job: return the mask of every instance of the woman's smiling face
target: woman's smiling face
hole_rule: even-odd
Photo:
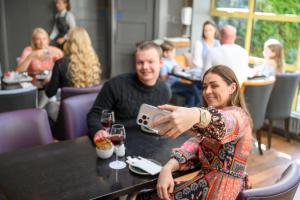
[[[231,102],[230,96],[236,89],[236,83],[233,83],[229,85],[218,75],[213,73],[207,73],[204,78],[203,81],[203,96],[208,106],[212,106],[218,109],[221,109],[230,105],[230,100]]]

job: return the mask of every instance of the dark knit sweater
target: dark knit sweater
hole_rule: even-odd
[[[171,97],[171,93],[168,87],[162,81],[158,80],[154,86],[147,86],[142,83],[138,78],[136,73],[131,74],[126,74],[120,75],[116,77],[105,83],[102,89],[98,95],[96,100],[93,106],[87,116],[87,121],[88,127],[92,136],[99,130],[101,129],[100,119],[101,115],[103,109],[110,109],[114,111],[116,123],[121,123],[128,127],[137,126],[135,121],[140,107],[142,103],[145,103],[156,106],[168,103]]]

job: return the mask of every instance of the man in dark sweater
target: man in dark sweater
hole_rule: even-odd
[[[135,54],[136,60],[136,73],[124,74],[115,77],[105,83],[94,104],[87,116],[87,123],[92,139],[96,133],[99,137],[108,134],[102,129],[100,121],[102,110],[109,109],[114,111],[116,123],[121,123],[128,127],[137,126],[136,119],[139,108],[143,102],[155,106],[168,103],[171,97],[171,92],[165,83],[158,79],[161,65],[162,67],[162,52],[160,47],[156,44],[150,41],[146,41],[138,45]]]

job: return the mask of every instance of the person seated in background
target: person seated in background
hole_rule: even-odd
[[[203,69],[204,61],[207,55],[209,49],[220,46],[220,42],[217,38],[218,34],[218,29],[215,23],[212,21],[206,20],[208,21],[205,21],[202,27],[202,36],[201,40],[197,40],[193,48],[192,49],[191,57],[192,61],[192,67],[194,67],[198,68],[202,70]]]
[[[89,35],[85,29],[81,27],[76,27],[71,29],[68,33],[68,38],[64,46],[64,52],[65,56],[61,59],[56,62],[53,69],[51,79],[49,83],[45,87],[45,92],[48,97],[55,96],[59,88],[66,87],[71,87],[82,88],[94,86],[100,84],[101,80],[101,72],[100,63],[97,55],[92,45],[91,40]]]
[[[80,27],[76,27],[71,29],[68,33],[68,38],[64,46],[64,50],[65,56],[56,62],[53,69],[52,74],[50,81],[46,84],[45,88],[45,92],[48,98],[52,97],[57,94],[59,88],[65,87],[69,87],[82,88],[95,86],[100,84],[101,80],[101,72],[100,63],[97,55],[95,51],[92,46],[91,40],[88,33],[84,28]],[[58,116],[60,103],[59,101],[49,101],[46,105],[46,109],[51,120],[54,122],[56,121]]]
[[[35,28],[32,33],[31,44],[31,46],[26,47],[23,51],[21,55],[18,60],[18,63],[16,67],[16,71],[18,72],[22,72],[27,71],[30,76],[33,76],[34,80],[33,84],[36,81],[35,76],[45,70],[49,70],[51,71],[55,62],[63,56],[63,52],[58,48],[57,47],[49,46],[49,37],[47,32],[42,28]]]
[[[55,19],[53,28],[50,35],[50,38],[53,44],[54,45],[62,49],[63,49],[63,45],[66,40],[68,31],[72,28],[76,26],[76,23],[74,15],[70,12],[71,7],[70,2],[69,0],[56,0],[56,4],[57,14],[55,15]]]
[[[181,82],[180,78],[174,77],[176,76],[168,75],[171,73],[175,70],[181,69],[181,68],[175,59],[176,53],[176,49],[173,43],[172,43],[168,41],[164,41],[161,45],[161,46],[163,53],[163,65],[160,70],[160,79],[166,81],[167,84],[170,88],[172,92],[181,95],[185,97],[185,103],[187,107],[200,106],[201,100],[200,94],[200,90],[197,87],[197,86],[192,83],[187,83]]]
[[[228,67],[221,65],[209,68],[203,76],[203,88],[204,108],[187,108],[168,105],[159,106],[161,109],[170,111],[171,114],[162,117],[151,124],[152,127],[164,124],[164,128],[161,129],[160,134],[174,138],[187,131],[195,135],[185,142],[180,148],[176,148],[172,150],[171,159],[165,164],[161,170],[157,183],[156,191],[140,192],[136,199],[154,199],[156,195],[161,199],[217,199],[234,200],[243,188],[244,179],[246,175],[246,163],[250,152],[252,139],[252,121],[241,93],[238,80],[233,71]],[[172,173],[178,170],[186,170],[195,168],[198,167],[197,171],[191,179],[185,180],[178,178],[174,180]]]
[[[281,43],[278,40],[274,39],[268,39],[264,44],[263,57],[264,55],[264,62],[260,65],[254,67],[255,73],[254,75],[260,75],[268,77],[270,76],[274,76],[277,74],[281,74],[283,70],[284,57],[283,54],[283,47]]]
[[[135,64],[136,72],[134,73],[122,74],[115,77],[105,83],[98,95],[95,102],[87,116],[87,124],[92,138],[96,135],[95,137],[102,137],[107,135],[107,132],[102,129],[100,122],[102,111],[105,109],[113,110],[115,114],[115,119],[116,123],[121,123],[125,125],[125,127],[132,127],[137,126],[136,119],[141,104],[146,103],[155,106],[169,102],[171,97],[171,93],[167,85],[162,81],[158,79],[160,70],[162,63],[162,52],[160,46],[151,41],[145,41],[137,45],[135,56]]]
[[[248,60],[249,60],[247,51],[239,45],[235,44],[236,36],[236,28],[230,25],[225,25],[221,30],[220,39],[222,46],[213,48],[209,50],[206,58],[204,66],[203,73],[211,67],[217,65],[225,65],[231,68],[235,73],[238,79],[241,87],[243,82],[247,80],[250,75],[250,69],[248,65]]]

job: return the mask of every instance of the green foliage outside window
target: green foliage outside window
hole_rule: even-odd
[[[264,20],[253,20],[253,29],[251,37],[250,54],[251,56],[262,57],[263,45],[266,40],[270,38],[274,38],[279,40],[284,46],[285,62],[289,64],[296,65],[297,60],[297,56],[298,46],[300,39],[300,23],[295,22],[291,22]],[[270,13],[278,15],[287,15],[287,14],[300,16],[300,0],[255,0],[255,12]],[[223,17],[213,17],[218,26],[221,27],[225,24],[231,24],[237,28],[237,39],[236,43],[242,46],[245,46],[245,40],[247,23],[247,19],[237,17],[225,16]],[[248,10],[248,0],[216,0],[216,8],[232,8],[245,9],[246,13]]]
[[[299,31],[300,29],[300,23],[284,22],[279,22],[260,20],[255,20],[253,24],[253,30],[251,42],[251,47],[250,54],[254,56],[261,57],[263,49],[263,43],[269,38],[275,38],[282,42],[284,47],[285,55],[285,59],[286,63],[291,64],[296,64],[297,59],[297,55],[298,43],[300,39]],[[283,1],[275,0],[259,0],[256,2],[256,6],[255,10],[261,12],[270,12],[278,14],[293,14],[300,15],[300,0],[287,0]]]
[[[258,20],[254,22],[251,43],[251,51],[250,49],[251,54],[258,57],[262,57],[263,45],[266,40],[270,38],[274,38],[279,40],[284,46],[285,62],[289,64],[296,64],[297,58],[297,51],[299,39],[299,32],[300,28],[299,23],[276,22],[270,21],[266,21]]]
[[[256,2],[255,11],[262,12],[268,12],[278,14],[291,14],[300,15],[300,0],[256,0]]]

